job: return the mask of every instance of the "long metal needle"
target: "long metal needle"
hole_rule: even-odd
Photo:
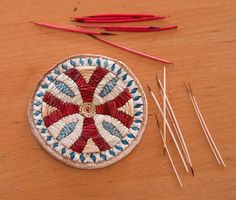
[[[156,115],[155,115],[158,128],[159,128],[160,133],[163,143],[165,146],[166,151],[171,164],[177,179],[179,183],[181,188],[183,188],[183,186],[177,171],[173,161],[171,155],[167,146],[165,143],[164,139],[163,134],[160,127],[159,122]]]
[[[167,119],[164,119],[164,115],[162,110],[160,104],[154,94],[150,88],[148,84],[147,84],[149,91],[151,94],[159,110],[159,111],[161,114],[163,118],[163,120],[167,121],[166,122],[167,127],[174,142],[178,152],[180,156],[186,171],[189,173],[189,170],[187,166],[184,158],[177,142],[174,134],[173,133],[173,132],[167,120]]]

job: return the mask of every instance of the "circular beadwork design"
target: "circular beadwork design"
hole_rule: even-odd
[[[52,155],[56,158],[72,166],[80,168],[98,168],[107,166],[119,160],[128,154],[140,140],[146,124],[147,112],[147,104],[145,95],[141,86],[133,74],[123,63],[107,57],[92,55],[79,55],[64,60],[57,64],[45,74],[37,87],[29,107],[29,120],[34,134],[42,146]]]

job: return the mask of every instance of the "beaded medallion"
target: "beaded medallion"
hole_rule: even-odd
[[[146,126],[147,114],[147,104],[144,92],[138,81],[126,65],[114,59],[102,56],[92,55],[77,55],[62,61],[56,65],[43,76],[36,89],[29,106],[29,121],[35,136],[41,145],[55,158],[74,167],[81,168],[99,168],[107,166],[121,159],[129,153],[138,143]]]

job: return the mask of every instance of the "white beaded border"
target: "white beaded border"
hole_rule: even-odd
[[[108,57],[91,55],[79,55],[74,57],[70,58],[63,62],[57,65],[48,73],[46,73],[43,79],[40,83],[35,93],[31,111],[35,126],[46,143],[48,145],[55,151],[64,157],[71,159],[72,161],[84,163],[97,163],[109,160],[116,156],[121,152],[125,150],[137,136],[142,125],[144,116],[144,103],[143,98],[135,82],[136,82],[119,64],[124,65],[124,64]],[[134,107],[135,111],[133,124],[131,126],[127,135],[121,139],[121,141],[112,148],[108,150],[97,153],[77,153],[70,149],[68,149],[63,145],[58,143],[51,135],[47,130],[42,119],[41,112],[42,103],[42,99],[46,91],[49,84],[58,76],[62,73],[71,68],[81,68],[85,66],[100,66],[106,69],[114,74],[123,81],[129,90],[134,101]],[[145,125],[146,123],[146,115],[145,117]]]

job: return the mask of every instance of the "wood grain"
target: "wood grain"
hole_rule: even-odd
[[[121,199],[125,200],[152,199],[236,199],[236,193],[236,122],[236,81],[236,62],[235,55],[236,29],[235,1],[209,0],[188,1],[184,0],[149,1],[139,0],[134,1],[128,0],[114,1],[96,0],[92,1],[50,0],[29,0],[15,1],[1,0],[0,7],[1,11],[0,16],[0,59],[1,63],[0,72],[0,122],[1,126],[0,153],[0,200],[23,199],[45,199],[49,200],[58,199],[85,199],[89,200],[100,199]],[[44,71],[63,58],[79,53],[86,53],[99,54],[113,57],[124,62],[131,68],[142,84],[147,94],[149,105],[149,115],[147,128],[140,143],[130,155],[116,164],[107,168],[99,170],[78,170],[65,165],[55,160],[42,149],[30,132],[26,113],[31,94]],[[180,189],[167,159],[162,154],[162,142],[155,125],[154,114],[157,113],[155,105],[147,91],[146,82],[150,84],[152,88],[156,87],[154,74],[162,76],[162,64],[110,47],[84,35],[64,32],[33,26],[29,21],[41,21],[62,24],[68,24],[71,16],[87,15],[106,12],[115,13],[153,13],[171,16],[165,20],[134,23],[145,25],[179,25],[178,30],[174,30],[155,33],[119,33],[119,36],[108,36],[110,40],[147,53],[169,59],[175,63],[175,67],[168,67],[167,76],[168,93],[181,126],[192,158],[196,176],[186,175],[172,143],[169,144],[185,188]],[[183,86],[183,80],[191,82],[202,112],[225,161],[227,166],[224,170],[218,166],[208,145]]]

